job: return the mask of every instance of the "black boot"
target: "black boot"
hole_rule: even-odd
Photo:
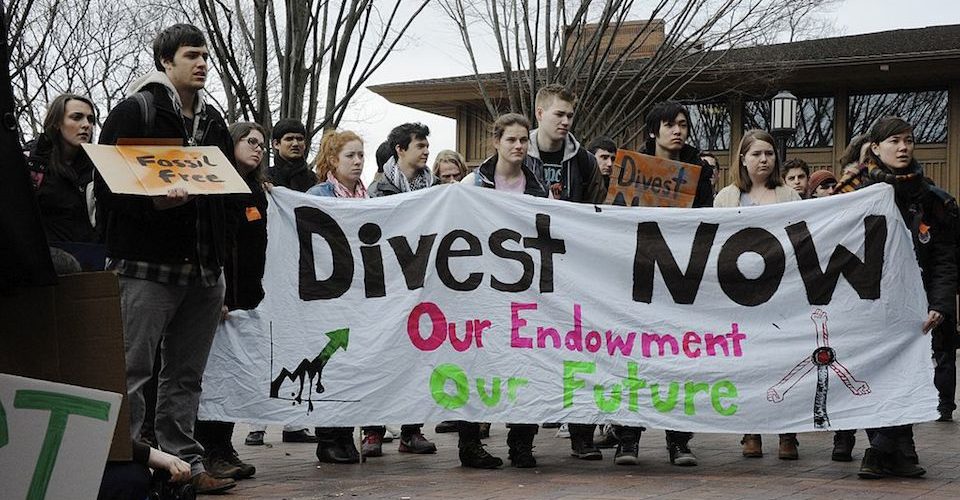
[[[519,468],[531,468],[536,467],[537,463],[532,451],[534,447],[533,442],[535,434],[529,430],[515,426],[508,431],[507,444],[509,449],[508,456],[512,466]]]
[[[324,428],[319,432],[316,455],[320,462],[346,464],[355,463],[359,463],[359,454],[352,442],[352,434],[346,437],[341,430],[334,428]]]
[[[569,424],[571,444],[571,456],[584,460],[602,460],[602,452],[593,444],[593,434],[594,426],[584,426],[573,424]]]
[[[831,457],[832,461],[847,462],[853,461],[852,452],[856,442],[856,435],[855,431],[836,431],[834,437],[834,446]]]
[[[502,459],[491,455],[484,449],[484,445],[477,439],[462,440],[462,438],[458,444],[460,461],[462,467],[485,469],[493,469],[498,468],[503,465]]]

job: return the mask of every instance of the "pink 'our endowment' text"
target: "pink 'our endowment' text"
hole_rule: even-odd
[[[611,329],[604,332],[593,330],[584,332],[582,324],[581,305],[575,303],[573,307],[573,329],[562,334],[556,328],[547,326],[537,326],[534,334],[532,327],[527,327],[528,321],[520,316],[523,311],[534,310],[538,307],[536,303],[521,303],[513,302],[511,306],[511,347],[528,349],[539,348],[565,349],[571,351],[596,353],[603,350],[610,355],[632,356],[638,340],[642,357],[652,357],[685,356],[689,358],[710,357],[743,357],[743,343],[748,335],[739,331],[738,323],[732,323],[730,332],[721,334],[690,331],[677,335],[647,332],[638,333],[633,331],[623,334],[615,334]]]

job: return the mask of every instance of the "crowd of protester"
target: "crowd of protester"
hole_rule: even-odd
[[[525,116],[508,112],[494,122],[490,139],[494,154],[472,169],[457,151],[442,150],[429,168],[429,128],[416,122],[397,125],[377,150],[377,173],[370,185],[363,184],[364,139],[350,130],[324,133],[315,160],[307,162],[309,133],[297,119],[280,119],[268,134],[260,124],[245,122],[228,125],[201,92],[206,83],[208,51],[202,31],[181,23],[161,32],[153,43],[155,70],[132,84],[128,98],[109,111],[99,135],[100,144],[115,144],[125,138],[181,138],[184,145],[216,146],[227,156],[252,192],[238,196],[193,196],[174,188],[164,197],[116,195],[96,172],[80,145],[93,141],[97,108],[88,98],[66,93],[49,102],[43,133],[24,147],[49,242],[73,255],[84,269],[107,268],[119,276],[131,416],[130,433],[137,447],[135,464],[109,464],[101,498],[133,498],[148,478],[147,466],[167,471],[174,481],[187,481],[198,493],[220,493],[257,472],[232,446],[233,423],[196,421],[202,376],[217,324],[235,310],[255,308],[263,297],[268,194],[276,186],[320,196],[364,200],[454,183],[574,203],[602,204],[607,193],[619,144],[607,137],[592,138],[586,147],[571,133],[577,97],[560,84],[542,86],[535,99],[536,128]],[[930,308],[924,331],[932,331],[941,420],[952,420],[956,376],[957,208],[954,198],[928,180],[914,156],[912,125],[896,117],[883,117],[851,142],[839,166],[839,180],[828,165],[812,170],[803,160],[778,158],[772,135],[762,130],[746,131],[732,160],[729,183],[714,196],[719,169],[717,158],[688,144],[692,116],[683,105],[670,101],[655,104],[647,114],[640,153],[702,166],[692,207],[731,207],[754,206],[839,195],[875,183],[892,184],[896,203],[912,236]],[[348,464],[383,455],[383,443],[399,437],[399,453],[434,454],[437,449],[416,422],[391,433],[384,425],[363,427],[360,451],[354,443],[352,427],[283,428],[283,441],[316,443],[320,462]],[[867,430],[869,446],[863,454],[860,477],[921,476],[910,425]],[[605,426],[595,442],[596,425],[570,422],[568,426],[572,456],[586,460],[602,460],[601,446],[614,446],[614,464],[636,466],[643,427]],[[463,467],[499,468],[504,460],[487,453],[481,440],[489,436],[489,423],[444,421],[438,429],[459,432],[459,457]],[[535,467],[534,444],[539,425],[507,424],[508,459],[513,467]],[[666,431],[667,459],[676,466],[695,466],[699,463],[690,446],[694,434],[679,429]],[[832,460],[851,461],[856,430],[837,431]],[[798,460],[796,434],[779,435],[779,459]],[[747,433],[741,440],[744,457],[763,456],[761,435]],[[253,426],[244,443],[262,446],[265,428]]]

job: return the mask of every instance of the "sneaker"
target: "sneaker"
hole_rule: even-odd
[[[236,482],[232,479],[222,479],[214,477],[205,471],[193,476],[190,481],[196,494],[218,494],[226,491],[236,486]]]
[[[667,446],[669,453],[670,464],[679,466],[694,466],[698,465],[697,459],[686,443],[670,442]]]
[[[310,434],[307,428],[295,431],[282,431],[282,442],[287,443],[318,443],[318,438],[314,435]]]
[[[638,444],[632,440],[621,442],[617,445],[614,461],[616,465],[639,465],[638,450]]]
[[[382,446],[382,438],[378,433],[366,433],[362,442],[360,451],[363,457],[383,457]]]
[[[399,449],[399,453],[430,454],[435,453],[437,449],[436,445],[425,438],[422,433],[416,432],[406,436],[401,435]]]
[[[569,428],[567,423],[562,423],[558,429],[555,436],[557,438],[570,438],[570,433]]]
[[[260,446],[264,445],[264,431],[253,431],[249,432],[244,441],[245,445],[252,446]]]
[[[850,462],[853,460],[852,453],[856,440],[856,434],[852,432],[845,432],[841,431],[834,434],[834,447],[830,458],[834,461],[843,462]]]
[[[741,441],[742,447],[742,456],[749,458],[760,458],[763,456],[761,435],[757,434],[744,434]]]
[[[778,458],[782,460],[798,460],[798,441],[795,434],[785,434],[779,436],[779,441]]]
[[[456,421],[443,421],[436,425],[435,430],[436,433],[449,433],[458,432],[459,427]]]
[[[238,469],[237,473],[232,476],[235,480],[247,479],[253,477],[256,472],[255,466],[246,463],[241,460],[235,450],[230,450],[230,452],[224,455],[224,459],[229,463]]]
[[[484,444],[477,442],[469,442],[465,443],[461,443],[459,447],[459,456],[462,467],[485,469],[493,469],[501,467],[503,463],[502,459],[491,455],[484,449]]]
[[[225,454],[212,452],[201,460],[207,473],[215,478],[221,479],[234,478],[240,471],[239,467],[226,460]]]
[[[613,426],[608,424],[600,427],[600,436],[593,443],[599,448],[615,448],[619,443],[617,438],[613,430]]]
[[[384,427],[384,432],[382,438],[382,443],[389,443],[398,438],[401,433],[395,429],[392,429],[388,427]]]
[[[879,479],[885,477],[886,475],[881,463],[881,454],[875,448],[867,448],[864,453],[858,473],[858,477],[862,479]]]

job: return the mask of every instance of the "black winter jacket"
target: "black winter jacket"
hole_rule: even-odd
[[[713,186],[711,185],[709,172],[710,166],[700,158],[700,151],[695,147],[688,144],[684,144],[680,152],[678,160],[681,162],[701,166],[702,170],[699,178],[696,192],[692,206],[694,208],[712,207],[714,198]],[[645,144],[641,153],[652,156],[656,155],[656,147],[654,139],[648,139]]]
[[[305,160],[301,158],[295,161],[289,161],[284,159],[277,153],[274,159],[274,166],[269,169],[268,175],[271,182],[275,185],[284,187],[301,192],[305,192],[318,183],[318,179],[315,173],[308,166]]]
[[[197,257],[197,224],[209,224],[210,244],[219,265],[224,264],[226,231],[227,223],[235,223],[237,215],[231,212],[227,221],[226,197],[214,195],[197,196],[183,205],[165,210],[156,210],[150,197],[131,195],[113,194],[100,176],[95,175],[95,187],[98,203],[98,223],[104,226],[108,257],[159,263],[176,264],[195,261]],[[119,138],[144,138],[148,132],[150,138],[182,138],[184,146],[188,144],[192,131],[188,132],[182,116],[176,111],[165,87],[157,83],[150,83],[142,90],[153,94],[153,102],[156,112],[152,131],[144,131],[144,118],[135,99],[129,98],[119,103],[108,115],[100,135],[100,144],[116,144]],[[233,144],[222,116],[212,106],[206,105],[202,115],[196,115],[194,119],[199,120],[197,145],[218,146],[233,164]]]
[[[225,304],[229,310],[255,308],[263,298],[262,278],[264,273],[267,238],[266,226],[268,201],[255,172],[247,175],[245,180],[252,194],[237,195],[236,204],[240,209],[242,214],[237,223],[229,226],[230,232],[227,257],[224,267],[224,272],[226,285]]]
[[[524,157],[524,160],[521,166],[521,170],[525,177],[525,187],[524,194],[545,198],[549,196],[549,189],[543,177],[543,170],[542,165],[539,160],[528,155]],[[495,189],[495,173],[498,156],[495,154],[483,162],[474,172],[476,185],[482,187]]]
[[[50,139],[43,133],[38,138],[24,146],[28,151],[27,164],[39,206],[44,230],[48,242],[96,243],[99,237],[89,219],[86,189],[93,180],[94,167],[86,153],[81,150],[70,167],[53,168],[50,164],[50,156],[53,146]]]
[[[595,157],[587,151],[572,134],[567,134],[563,148],[560,199],[568,201],[583,203],[602,203],[606,196],[602,178]],[[530,140],[528,155],[542,162],[542,156],[538,148],[537,135],[539,129],[534,129],[529,132]]]
[[[905,182],[894,182],[891,177],[884,178],[882,173],[894,173],[888,167],[881,165],[871,172],[869,184],[886,181],[894,185],[895,192],[895,202],[912,237],[917,259],[920,267],[930,309],[945,314],[945,324],[949,324],[956,317],[955,300],[957,289],[957,228],[958,210],[956,201],[946,192],[925,182],[921,166],[915,161],[906,171],[896,171],[897,175],[915,171],[917,176]]]

